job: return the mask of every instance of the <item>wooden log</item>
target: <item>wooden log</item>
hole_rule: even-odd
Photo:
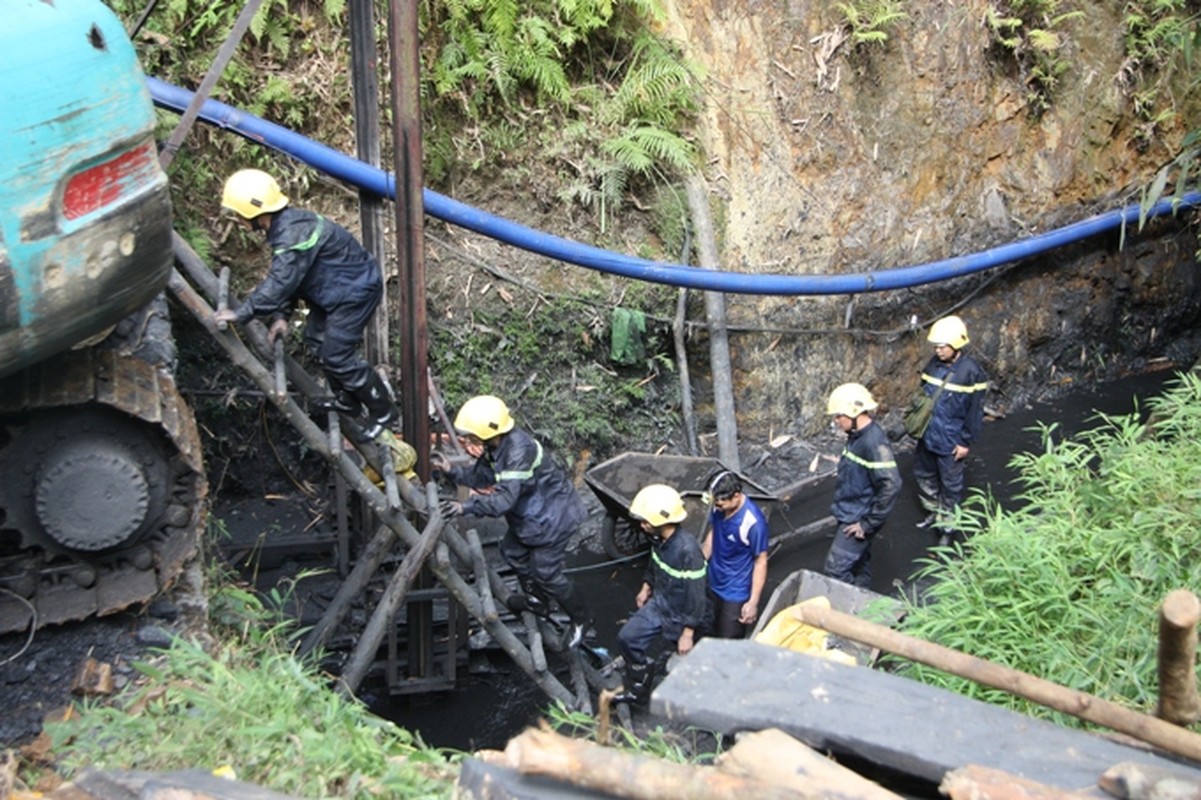
[[[710,341],[710,360],[714,406],[718,439],[718,457],[724,466],[734,471],[741,470],[738,447],[737,424],[724,295],[720,292],[706,291],[704,295],[707,322]],[[710,212],[708,193],[700,176],[693,176],[686,181],[686,193],[697,237],[700,266],[715,271],[719,266],[715,234]]]
[[[480,596],[486,618],[491,621],[497,620],[499,616],[491,590],[485,556],[477,529],[471,528],[466,535],[471,552],[475,586]]]
[[[457,435],[445,408],[441,395],[434,380],[432,371],[427,371],[428,387],[429,396],[434,407],[439,420],[446,431],[448,439],[457,456],[462,457],[467,455],[465,450]]]
[[[818,790],[821,796],[830,798],[851,797],[867,800],[899,800],[899,796],[821,754],[779,729],[772,728],[740,735],[735,745],[717,759],[717,767],[726,774],[741,775],[774,785],[789,788],[799,793],[813,793]]]
[[[335,515],[337,536],[336,555],[336,565],[338,573],[341,577],[346,578],[350,570],[349,518],[347,506],[348,498],[347,483],[338,470],[334,470]],[[339,415],[333,410],[327,412],[327,426],[329,446],[332,453],[343,446]]]
[[[534,669],[541,674],[547,671],[547,663],[543,643],[543,639],[537,617],[532,612],[522,612],[522,620],[527,630],[528,646],[532,659]]]
[[[589,683],[584,669],[582,652],[580,647],[568,648],[564,655],[568,663],[569,669],[576,698],[575,710],[591,716],[593,712]]]
[[[978,765],[968,765],[947,773],[939,787],[939,792],[954,800],[1056,800],[1091,796],[1064,790],[1021,777],[1005,771]]]
[[[1190,591],[1179,589],[1168,594],[1161,609],[1160,617],[1158,659],[1159,699],[1157,717],[1178,725],[1189,725],[1201,719],[1201,698],[1198,693],[1195,665],[1198,646],[1198,624],[1201,619],[1201,601]]]
[[[230,279],[230,267],[224,266],[220,269],[219,276],[219,281],[217,301],[217,311],[223,311],[228,309],[228,298]],[[228,324],[220,320],[217,324],[217,329],[223,331],[227,329]]]
[[[377,454],[383,471],[381,475],[384,482],[386,499],[391,510],[397,511],[402,508],[399,492],[399,485],[396,477],[395,466],[391,449],[381,442],[377,442]]]
[[[1168,769],[1130,762],[1122,762],[1106,770],[1098,781],[1098,785],[1109,794],[1121,800],[1201,800],[1201,781]]]
[[[987,686],[993,687],[1071,715],[1124,733],[1173,753],[1201,762],[1201,736],[1151,716],[1139,713],[1092,695],[1070,689],[1040,678],[939,645],[902,634],[886,627],[835,610],[803,606],[797,607],[802,621],[840,636],[867,644]]]
[[[359,596],[373,577],[395,541],[396,533],[386,525],[380,525],[355,564],[350,574],[343,582],[319,621],[306,635],[299,646],[298,653],[303,656],[324,646],[330,635],[345,616],[354,600]]]
[[[433,551],[444,528],[444,520],[436,509],[417,545],[406,554],[375,609],[340,677],[338,690],[344,694],[354,694],[372,662],[385,635],[415,578],[427,559]]]
[[[273,343],[273,359],[274,393],[278,403],[282,403],[287,396],[287,385],[283,336],[277,336]]]
[[[750,778],[725,773],[715,768],[671,763],[650,757],[604,747],[591,742],[569,738],[548,730],[531,728],[509,741],[503,753],[503,764],[526,774],[540,775],[568,782],[585,789],[601,791],[618,797],[648,800],[796,800],[829,796],[818,792],[806,794]]]
[[[286,418],[301,434],[309,445],[331,463],[380,518],[411,548],[417,545],[420,535],[407,519],[388,507],[386,499],[344,452],[330,450],[322,432],[289,397],[279,406]],[[434,573],[466,610],[482,624],[492,637],[513,660],[551,699],[571,704],[573,696],[553,674],[535,672],[528,650],[501,621],[490,622],[485,619],[479,597],[451,565],[435,561]],[[265,392],[271,392],[271,379],[269,373],[233,332],[219,333],[212,320],[212,310],[176,269],[169,280],[169,287],[178,301],[225,350],[231,359]],[[218,280],[186,241],[175,234],[172,241],[177,263],[212,296]],[[307,396],[314,396],[320,391],[314,379],[297,364],[288,359],[289,375]],[[449,527],[442,535],[460,561],[470,561],[469,548],[464,538]],[[426,500],[406,481],[399,481],[400,498],[420,513],[426,510]],[[265,328],[256,322],[242,328],[261,353],[268,353]],[[498,571],[489,569],[489,578],[496,596],[503,601],[509,591]],[[375,449],[367,446],[360,453]]]
[[[697,428],[693,402],[692,390],[685,337],[685,326],[687,306],[687,289],[682,287],[678,290],[676,312],[672,322],[673,343],[675,348],[677,371],[679,376],[681,403],[681,415],[684,421],[689,455],[696,456],[700,455],[697,433]]]

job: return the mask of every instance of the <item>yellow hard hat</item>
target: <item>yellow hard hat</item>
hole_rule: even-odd
[[[225,181],[222,198],[222,206],[236,213],[246,219],[252,219],[266,213],[276,212],[288,205],[289,200],[281,191],[275,179],[265,172],[255,169],[242,169],[233,174]]]
[[[847,383],[839,386],[831,392],[827,404],[827,413],[855,418],[861,413],[875,410],[879,406],[867,388],[858,383]]]
[[[952,315],[938,320],[932,325],[927,338],[928,342],[935,344],[945,344],[957,350],[961,349],[970,342],[965,324],[960,317]]]
[[[682,498],[675,488],[662,484],[651,484],[640,490],[634,498],[629,507],[630,515],[636,519],[649,522],[653,527],[660,527],[666,524],[681,522],[688,516]]]
[[[460,409],[453,423],[456,430],[473,435],[482,440],[486,441],[511,430],[514,426],[514,421],[505,403],[497,397],[490,395],[482,395],[470,398]]]

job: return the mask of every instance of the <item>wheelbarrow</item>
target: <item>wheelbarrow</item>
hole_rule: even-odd
[[[703,536],[710,508],[703,496],[709,482],[716,473],[727,468],[717,458],[627,452],[594,466],[585,473],[584,480],[601,502],[606,512],[601,529],[602,546],[609,558],[620,559],[646,551],[650,546],[638,523],[629,516],[628,508],[635,495],[646,485],[660,483],[671,486],[681,493],[688,515],[681,527],[699,539]],[[741,478],[744,494],[759,504],[765,515],[769,515],[777,496],[732,469]]]

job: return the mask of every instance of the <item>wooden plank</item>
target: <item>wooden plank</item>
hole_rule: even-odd
[[[848,666],[753,642],[705,639],[673,669],[652,695],[651,709],[655,714],[726,734],[777,727],[820,751],[854,755],[869,762],[935,783],[950,771],[969,763],[994,768],[1061,789],[1105,796],[1095,785],[1106,768],[1124,761],[1174,769],[1201,780],[1201,765],[1188,766],[1099,736],[1063,727],[888,673]]]

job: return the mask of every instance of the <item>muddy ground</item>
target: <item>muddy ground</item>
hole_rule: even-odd
[[[81,698],[71,693],[71,684],[82,662],[89,657],[112,666],[117,691],[137,679],[133,662],[153,656],[153,648],[165,646],[171,635],[192,629],[188,622],[199,602],[194,593],[196,571],[170,597],[108,617],[41,630],[34,635],[11,634],[0,637],[0,693],[4,698],[4,712],[0,717],[0,744],[12,746],[30,741],[41,730],[42,720]],[[264,585],[295,575],[301,567],[329,564],[331,549],[288,552],[270,562],[248,558],[257,539],[294,536],[326,528],[330,510],[320,494],[309,496],[284,476],[270,481],[271,492],[252,495],[229,493],[218,497],[213,512],[230,532],[220,552],[241,562],[246,580],[257,578]],[[1132,396],[1144,397],[1159,390],[1172,371],[1163,369],[1087,391],[1079,391],[988,423],[979,453],[974,451],[970,468],[974,485],[986,485],[1003,497],[1009,476],[1004,468],[1014,448],[1035,446],[1029,427],[1035,418],[1063,420],[1070,430],[1088,420],[1094,407],[1112,413],[1130,410]],[[832,433],[816,442],[780,441],[777,447],[749,445],[741,451],[744,475],[773,491],[817,470],[827,470],[842,441]],[[909,528],[919,515],[912,497],[905,496],[889,526],[897,528],[877,546],[878,572],[873,588],[886,594],[925,544],[915,542]],[[503,721],[538,708],[537,697],[508,688],[514,679],[494,676],[476,690],[488,698],[502,720],[475,719],[480,728],[468,740],[436,742],[448,746],[480,742],[479,730],[506,731]],[[580,534],[572,561],[580,565],[604,561],[599,535],[604,508],[593,492],[581,489],[591,514]],[[784,551],[773,564],[772,579],[778,581],[782,571],[800,566],[819,569],[823,542]],[[426,724],[445,715],[436,703],[424,713],[419,705],[408,702],[395,707],[398,723]],[[811,508],[789,512],[792,525],[824,512],[819,498]],[[616,618],[597,625],[602,642],[610,640],[616,631]],[[912,446],[901,437],[896,444],[902,463],[907,465]],[[291,485],[291,492],[277,491]]]

